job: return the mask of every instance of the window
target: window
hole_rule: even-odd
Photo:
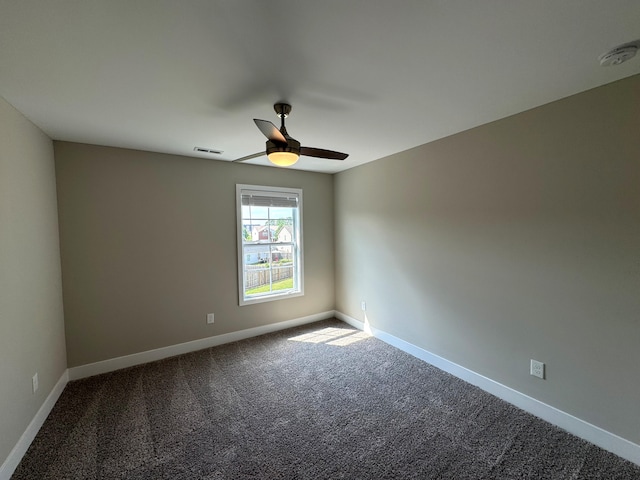
[[[236,189],[239,284],[239,304],[243,305],[303,295],[302,228],[302,190],[298,189],[247,185],[237,185]]]

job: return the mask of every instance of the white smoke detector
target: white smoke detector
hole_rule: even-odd
[[[640,48],[640,40],[632,42],[614,48],[598,57],[601,66],[613,66],[618,65],[634,57]]]

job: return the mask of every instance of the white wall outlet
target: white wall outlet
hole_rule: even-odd
[[[32,389],[34,394],[35,394],[39,387],[38,373],[37,372],[33,375],[32,380]]]
[[[539,378],[544,379],[545,377],[545,364],[541,362],[531,359],[530,368],[530,374]]]
[[[362,311],[366,311],[366,303],[365,301],[361,301],[361,309]]]
[[[214,313],[211,313],[207,314],[207,324],[213,324],[214,322]]]

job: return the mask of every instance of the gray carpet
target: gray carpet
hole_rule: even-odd
[[[12,478],[16,479],[343,479],[640,479],[640,468],[579,439],[374,338],[367,338],[343,323],[330,320],[74,382],[70,382]]]

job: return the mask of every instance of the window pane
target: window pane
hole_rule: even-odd
[[[244,293],[245,297],[264,295],[265,294],[271,293],[271,273],[269,269],[249,269],[245,271],[245,277],[244,282],[245,288]]]
[[[245,262],[244,270],[243,274],[244,278],[244,295],[246,296],[263,294],[271,292],[271,275],[269,258],[270,252],[269,246],[256,245],[244,247],[245,257],[251,259]]]
[[[266,220],[256,220],[254,218],[251,224],[250,223],[251,229],[250,231],[251,235],[249,242],[256,243],[266,243],[270,242],[269,231]]]
[[[271,248],[271,256],[274,266],[278,266],[291,265],[293,262],[293,245],[273,245]]]
[[[263,268],[268,267],[270,250],[268,245],[246,245],[244,248],[245,263],[248,268],[248,266],[261,265]]]
[[[252,233],[254,226],[254,225],[250,223],[247,221],[248,222],[243,222],[242,233],[242,242],[245,243],[251,243],[252,241]]]
[[[293,208],[272,207],[270,210],[270,219],[288,219],[290,220],[293,216]]]
[[[251,206],[250,209],[250,216],[254,219],[268,219],[269,217],[269,208],[267,207],[263,207]]]
[[[273,265],[272,272],[273,290],[292,290],[294,287],[294,277],[293,273],[294,271],[293,267],[291,263],[289,263],[289,266],[284,266],[280,267]]]
[[[294,242],[295,237],[293,227],[291,224],[285,224],[283,225],[278,225],[274,233],[274,238],[273,243],[290,243]]]

